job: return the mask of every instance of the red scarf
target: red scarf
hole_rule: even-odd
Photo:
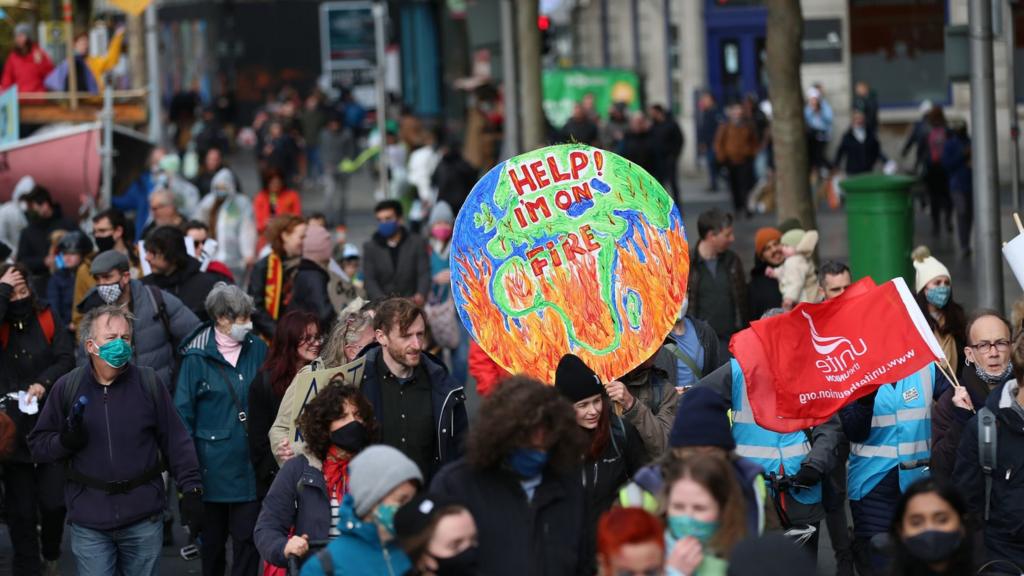
[[[331,446],[325,459],[322,466],[325,479],[327,486],[328,497],[341,501],[347,492],[348,484],[348,465],[351,457],[344,453],[336,446]]]

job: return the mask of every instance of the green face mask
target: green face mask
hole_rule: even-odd
[[[377,507],[375,514],[375,517],[378,524],[383,527],[393,536],[395,533],[395,529],[394,520],[398,507],[397,505],[389,504],[382,504]]]
[[[98,357],[113,368],[118,369],[127,364],[131,358],[133,353],[131,345],[125,340],[119,338],[98,347]]]

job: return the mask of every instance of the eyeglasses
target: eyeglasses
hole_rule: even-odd
[[[1008,340],[1002,339],[994,342],[984,341],[969,346],[974,349],[977,353],[984,354],[988,353],[994,345],[999,352],[1006,352],[1010,347],[1011,344]]]
[[[312,336],[304,336],[300,341],[300,345],[305,346],[318,346],[322,345],[324,341],[324,337],[320,335],[316,335]]]

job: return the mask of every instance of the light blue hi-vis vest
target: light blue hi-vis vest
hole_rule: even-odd
[[[898,466],[900,487],[902,493],[916,480],[929,476],[929,467],[931,444],[931,411],[935,378],[935,366],[934,363],[893,385],[887,383],[879,388],[874,403],[869,436],[864,443],[851,443],[851,453],[849,461],[849,499],[859,500],[872,491],[891,469]]]
[[[743,373],[737,361],[731,359],[733,420],[732,433],[737,445],[735,450],[737,454],[755,462],[764,468],[766,477],[773,471],[778,476],[796,474],[805,459],[811,451],[811,445],[804,431],[783,434],[767,430],[756,423],[748,401]],[[821,503],[821,486],[820,482],[814,486],[806,489],[793,489],[789,494],[800,503],[807,505]]]

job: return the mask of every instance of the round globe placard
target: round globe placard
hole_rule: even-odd
[[[560,358],[569,351],[579,356],[606,382],[621,377],[656,353],[678,316],[686,291],[690,256],[680,213],[661,185],[642,168],[615,154],[585,145],[567,144],[540,149],[509,159],[494,167],[475,185],[456,221],[450,258],[452,290],[460,318],[475,340],[501,366],[513,374],[524,373],[551,384]]]

